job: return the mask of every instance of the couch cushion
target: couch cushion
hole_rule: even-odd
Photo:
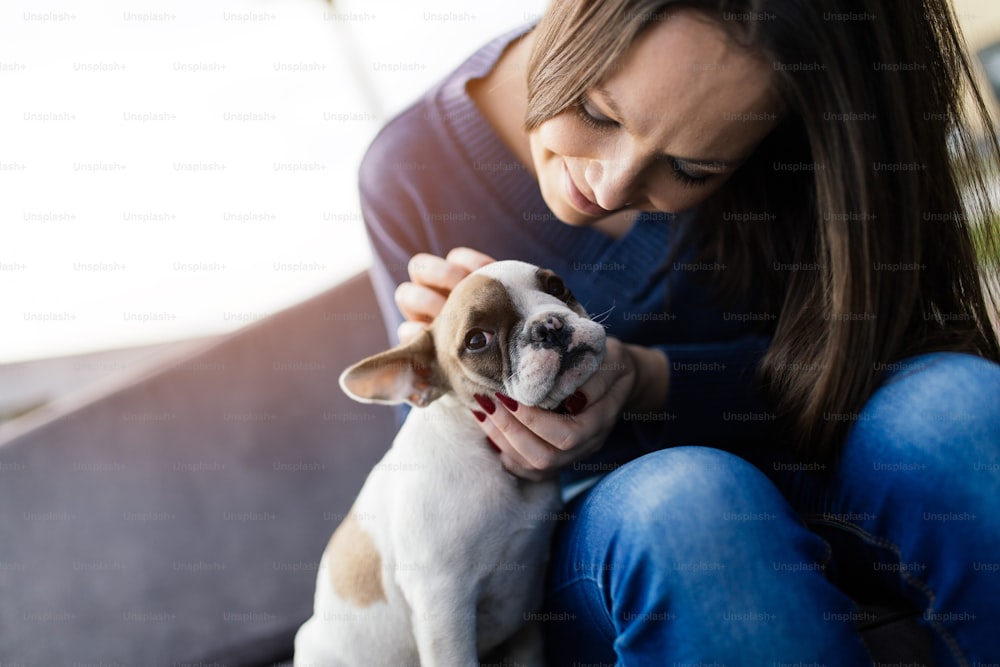
[[[389,445],[396,422],[390,409],[353,403],[338,389],[337,378],[346,365],[386,347],[386,338],[367,276],[359,276],[320,296],[234,334],[193,357],[183,359],[78,408],[46,416],[41,423],[0,443],[0,628],[4,661],[30,665],[110,664],[151,665],[190,661],[277,639],[286,644],[295,628],[310,615],[316,565],[330,534],[352,502],[367,473]]]

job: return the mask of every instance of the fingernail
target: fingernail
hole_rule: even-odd
[[[512,412],[516,411],[518,407],[518,403],[511,398],[499,392],[495,392],[495,395],[498,399],[506,408]]]
[[[494,403],[487,397],[479,394],[474,394],[474,398],[487,414],[494,414],[496,407]]]
[[[565,399],[564,406],[568,414],[575,415],[583,411],[587,404],[587,398],[582,392],[577,391]]]
[[[486,440],[491,447],[498,453],[502,452],[501,451],[501,450],[491,438],[487,437],[486,436]],[[484,417],[485,419],[485,414]]]
[[[485,413],[475,410],[471,410],[472,413],[477,420],[481,423],[485,421],[487,417]]]

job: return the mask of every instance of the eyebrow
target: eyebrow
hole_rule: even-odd
[[[742,164],[742,161],[705,158],[687,158],[665,153],[660,154],[665,158],[675,160],[686,165],[696,167],[714,172],[720,172],[726,170],[734,170]],[[618,119],[623,119],[624,115],[608,91],[600,85],[596,85],[593,89],[601,95],[603,100],[607,106]],[[623,122],[622,124],[628,129],[628,125]]]

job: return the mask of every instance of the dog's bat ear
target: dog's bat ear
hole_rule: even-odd
[[[433,338],[430,330],[425,330],[421,335],[409,342],[361,361],[344,371],[340,377],[340,387],[353,399],[366,403],[397,404],[405,402],[417,407],[424,407],[445,393],[447,387],[437,364]]]

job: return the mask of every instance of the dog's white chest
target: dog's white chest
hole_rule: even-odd
[[[514,478],[503,469],[472,415],[477,393],[503,392],[522,405],[554,410],[598,369],[606,348],[604,327],[591,320],[561,279],[551,272],[519,261],[489,263],[457,284],[429,329],[406,343],[355,364],[341,375],[341,388],[361,402],[409,403],[422,409],[412,411],[391,449],[369,476],[348,518],[335,533],[320,565],[313,616],[296,636],[296,665],[431,665],[472,667],[502,640],[506,648],[512,634],[527,638],[525,620],[540,604],[549,543],[559,505],[557,483],[531,483]],[[521,664],[541,663],[541,643],[537,636],[521,652],[505,653],[501,659]]]
[[[511,636],[540,603],[548,547],[560,501],[556,483],[523,483],[504,471],[478,428],[465,419],[455,422],[446,401],[412,413],[391,448],[371,473],[350,513],[334,535],[319,565],[314,614],[296,637],[296,665],[420,664],[421,642],[454,639],[454,646],[432,647],[460,665],[473,660]]]

